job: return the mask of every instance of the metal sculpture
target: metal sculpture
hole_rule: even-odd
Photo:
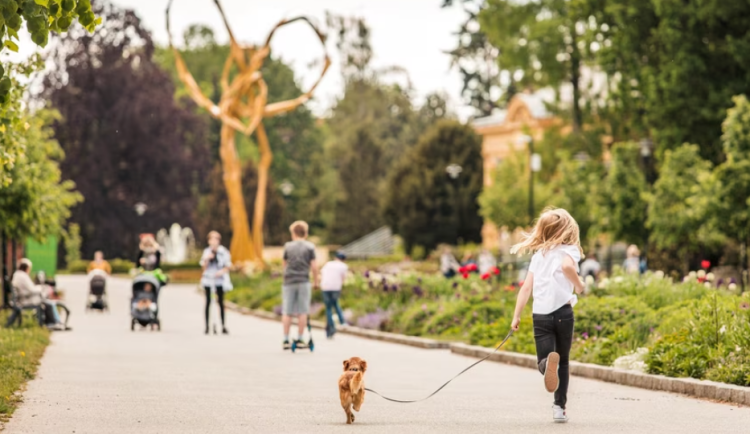
[[[273,157],[262,119],[289,112],[308,101],[329,68],[331,62],[325,47],[325,36],[311,20],[304,16],[282,20],[271,30],[263,46],[240,46],[235,39],[219,0],[214,0],[230,37],[230,54],[225,62],[220,83],[223,92],[217,105],[204,95],[188,69],[178,50],[174,47],[169,19],[172,1],[170,0],[166,10],[166,23],[170,47],[174,53],[177,72],[180,79],[185,85],[194,101],[222,123],[220,153],[223,169],[223,178],[228,197],[233,234],[230,249],[234,261],[242,263],[251,261],[263,268],[263,232],[268,174]],[[324,65],[320,76],[311,88],[296,99],[267,104],[267,86],[260,71],[265,60],[270,55],[270,42],[278,28],[301,20],[311,27],[321,42],[324,52]],[[241,184],[241,165],[235,146],[235,136],[237,131],[248,136],[255,133],[260,153],[258,164],[258,182],[254,208],[252,235],[250,231]],[[230,80],[233,67],[237,71],[235,76]]]

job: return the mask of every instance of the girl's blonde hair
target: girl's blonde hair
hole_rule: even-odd
[[[583,257],[583,250],[580,245],[579,226],[573,217],[564,209],[549,207],[544,210],[530,233],[522,233],[523,241],[515,245],[511,249],[511,253],[523,253],[527,251],[540,251],[544,253],[559,245],[574,245],[578,247]]]

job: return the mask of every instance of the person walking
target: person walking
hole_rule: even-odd
[[[626,273],[631,274],[641,274],[641,267],[640,252],[637,246],[633,244],[628,247],[626,251],[626,258],[623,264],[623,268]]]
[[[316,260],[315,245],[307,240],[309,227],[305,221],[295,221],[290,227],[292,241],[286,243],[284,247],[283,260],[282,309],[282,321],[284,338],[283,343],[283,349],[291,348],[289,337],[292,316],[297,317],[298,325],[298,333],[297,344],[302,346],[306,345],[303,339],[308,317],[311,301],[311,289],[310,274],[312,269],[313,285],[318,288],[318,269]]]
[[[533,292],[533,329],[539,370],[544,377],[544,384],[547,391],[554,394],[553,421],[559,423],[567,422],[566,406],[569,381],[569,356],[573,339],[574,319],[573,308],[577,302],[576,294],[581,294],[585,288],[578,275],[578,263],[583,253],[580,245],[579,228],[577,223],[569,213],[562,209],[547,209],[541,215],[531,233],[525,234],[522,242],[512,247],[511,253],[535,252],[532,258],[527,275],[519,292],[511,326],[513,331],[520,330],[521,314]]]
[[[349,268],[345,262],[346,258],[345,254],[341,252],[336,252],[334,256],[335,259],[326,263],[321,270],[321,285],[326,312],[327,323],[326,328],[326,333],[328,338],[332,338],[336,331],[333,315],[334,310],[338,316],[341,325],[345,325],[345,319],[339,301],[343,285]]]
[[[216,293],[217,302],[219,307],[223,334],[229,334],[226,326],[224,300],[225,293],[233,289],[232,283],[230,277],[230,269],[232,265],[230,251],[221,245],[221,235],[216,231],[211,231],[208,235],[208,246],[203,252],[200,262],[203,272],[201,280],[201,285],[203,286],[206,298],[205,311],[205,334],[209,334],[210,330],[210,311],[212,292]]]

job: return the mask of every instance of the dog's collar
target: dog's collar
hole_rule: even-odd
[[[359,368],[352,368],[347,371],[349,371],[358,372],[359,370]]]

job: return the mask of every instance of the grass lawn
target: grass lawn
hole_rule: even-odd
[[[0,422],[6,421],[11,415],[21,400],[19,396],[15,394],[26,382],[34,377],[40,360],[49,342],[49,332],[44,328],[40,328],[29,316],[24,318],[24,324],[22,328],[15,328],[7,329],[3,327],[10,312],[2,311],[0,315]]]

